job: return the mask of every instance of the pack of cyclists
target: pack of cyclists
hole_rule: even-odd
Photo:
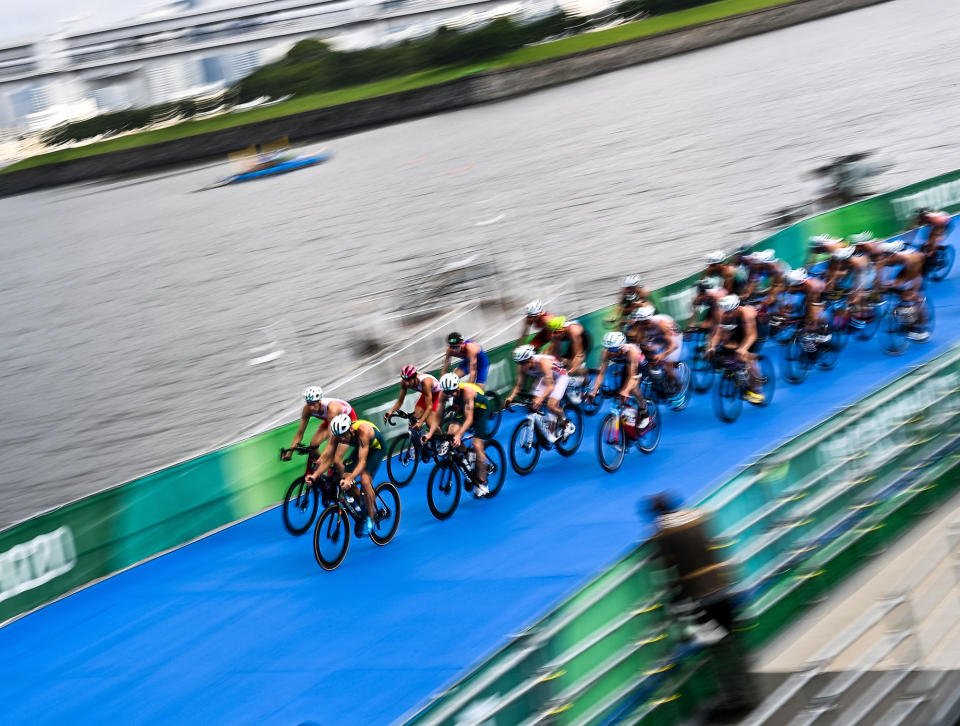
[[[915,213],[913,228],[929,228],[928,234],[884,241],[865,231],[846,239],[823,234],[810,239],[805,266],[794,268],[777,258],[772,249],[753,250],[742,246],[729,255],[719,249],[706,254],[704,270],[695,285],[690,312],[680,323],[656,308],[650,292],[635,274],[624,278],[608,325],[611,329],[602,337],[597,368],[587,368],[593,342],[583,323],[548,311],[543,300],[532,300],[527,306],[513,358],[517,381],[503,402],[509,407],[523,394],[531,410],[547,409],[552,423],[547,440],[555,442],[575,434],[576,426],[566,415],[566,407],[595,400],[602,392],[636,404],[638,431],[651,427],[650,399],[641,386],[650,369],[661,369],[674,393],[666,398],[672,407],[684,394],[682,369],[686,341],[697,336],[697,348],[689,352],[716,363],[724,359],[736,360],[746,371],[743,399],[758,406],[766,403],[758,355],[766,340],[791,325],[804,351],[838,345],[841,332],[828,314],[828,308],[845,305],[850,330],[859,330],[869,323],[868,312],[880,296],[915,311],[907,323],[906,338],[921,343],[930,339],[930,317],[924,296],[924,279],[936,265],[943,266],[943,243],[953,219],[946,213],[922,209]],[[481,343],[453,332],[446,337],[442,368],[437,376],[408,364],[401,368],[399,397],[383,417],[388,424],[411,392],[417,395],[410,426],[422,431],[422,441],[427,444],[440,435],[455,448],[470,446],[476,463],[475,498],[487,497],[485,443],[489,438],[494,405],[486,390],[491,362]],[[312,418],[320,422],[309,443],[314,452],[308,482],[322,472],[335,471],[343,489],[366,502],[368,512],[375,511],[373,481],[386,451],[381,430],[370,421],[359,420],[350,402],[325,396],[320,386],[305,389],[304,404],[291,449],[300,445]],[[375,525],[368,515],[362,533],[368,534]]]

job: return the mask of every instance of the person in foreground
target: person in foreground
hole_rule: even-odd
[[[352,421],[347,414],[339,414],[330,423],[331,438],[320,458],[319,463],[314,473],[306,477],[306,481],[312,485],[318,475],[333,466],[342,476],[340,487],[358,499],[362,496],[366,506],[367,516],[358,535],[367,536],[374,530],[373,515],[376,509],[373,479],[385,454],[384,440],[378,428],[371,422],[362,420]],[[347,460],[348,451],[352,454]],[[361,483],[358,489],[357,480]]]

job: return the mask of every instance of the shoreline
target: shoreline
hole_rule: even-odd
[[[484,71],[434,85],[308,111],[158,143],[13,171],[0,175],[0,197],[89,180],[119,176],[225,156],[260,139],[288,137],[293,144],[327,138],[486,103],[495,102],[637,65],[730,42],[826,17],[883,3],[891,0],[797,0],[784,4],[552,59],[498,70]]]

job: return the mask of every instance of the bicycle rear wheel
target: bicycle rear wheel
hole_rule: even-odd
[[[636,441],[637,448],[644,454],[651,454],[657,447],[659,443],[661,435],[662,421],[658,406],[654,401],[647,399],[646,404],[648,416],[651,418],[651,423],[645,428]],[[639,421],[643,416],[638,410],[637,416]]]
[[[375,525],[370,534],[371,540],[376,544],[382,546],[390,542],[398,530],[401,512],[401,504],[399,492],[391,482],[383,482],[374,489],[376,512],[373,518]]]
[[[620,416],[615,413],[609,413],[604,418],[597,430],[597,438],[596,447],[598,460],[602,468],[606,471],[612,473],[620,469],[625,453],[626,447],[625,434],[620,423]]]
[[[800,339],[802,334],[798,334],[791,338],[784,348],[784,376],[787,381],[793,384],[800,384],[806,379],[809,368],[809,354],[804,350]]]
[[[503,448],[500,443],[492,439],[484,441],[484,451],[486,456],[487,480],[488,493],[485,498],[493,498],[498,494],[503,485],[506,473],[506,455]]]
[[[337,568],[346,556],[350,541],[350,524],[348,515],[337,504],[333,504],[324,509],[315,527],[313,540],[314,554],[317,562],[323,570],[331,571]]]
[[[511,436],[510,447],[511,466],[519,475],[526,475],[532,472],[540,458],[540,449],[537,439],[537,434],[534,428],[534,423],[529,419],[524,419],[517,424]]]
[[[598,392],[598,396],[588,399],[581,395],[580,407],[583,413],[588,417],[594,416],[599,410],[602,404],[602,398]],[[591,391],[595,383],[598,371],[591,369],[584,378],[582,388],[584,393]]]
[[[677,383],[676,390],[670,404],[671,411],[681,411],[686,408],[689,401],[691,381],[691,371],[689,366],[686,361],[681,361],[677,364],[676,373]]]
[[[502,401],[500,395],[495,391],[490,391],[485,394],[487,399],[488,411],[488,422],[487,437],[492,438],[497,432],[500,426],[503,412]]]
[[[575,427],[575,431],[566,438],[561,438],[557,440],[556,445],[557,450],[560,455],[566,457],[572,456],[578,449],[582,441],[584,424],[583,420],[583,416],[578,406],[568,405],[564,413],[568,420],[573,423]]]
[[[428,506],[432,514],[441,521],[448,519],[455,512],[461,496],[461,473],[451,459],[437,462],[430,474],[427,487]]]
[[[387,471],[389,479],[398,487],[402,487],[408,484],[416,474],[419,464],[419,455],[408,431],[394,439],[390,446],[387,461]]]
[[[741,385],[732,373],[725,372],[720,378],[714,391],[714,407],[717,417],[722,421],[729,423],[735,422],[739,416],[742,409],[743,402],[741,394]]]
[[[762,388],[764,395],[764,402],[758,405],[762,407],[768,407],[773,400],[775,391],[775,373],[774,366],[771,360],[764,355],[759,355],[757,361],[762,377]]]
[[[285,495],[283,505],[283,519],[285,527],[292,535],[299,536],[306,532],[313,523],[318,510],[319,500],[317,490],[306,483],[304,476],[300,476],[292,482]]]

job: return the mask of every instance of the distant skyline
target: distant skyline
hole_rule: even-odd
[[[101,27],[132,18],[160,8],[169,3],[162,0],[83,0],[79,3],[74,0],[31,0],[25,3],[14,0],[4,0],[3,22],[0,26],[0,41],[27,39],[54,34],[68,27],[79,29]],[[201,0],[199,4],[214,6],[229,4],[242,4],[251,0]],[[69,26],[60,20],[74,19]]]

